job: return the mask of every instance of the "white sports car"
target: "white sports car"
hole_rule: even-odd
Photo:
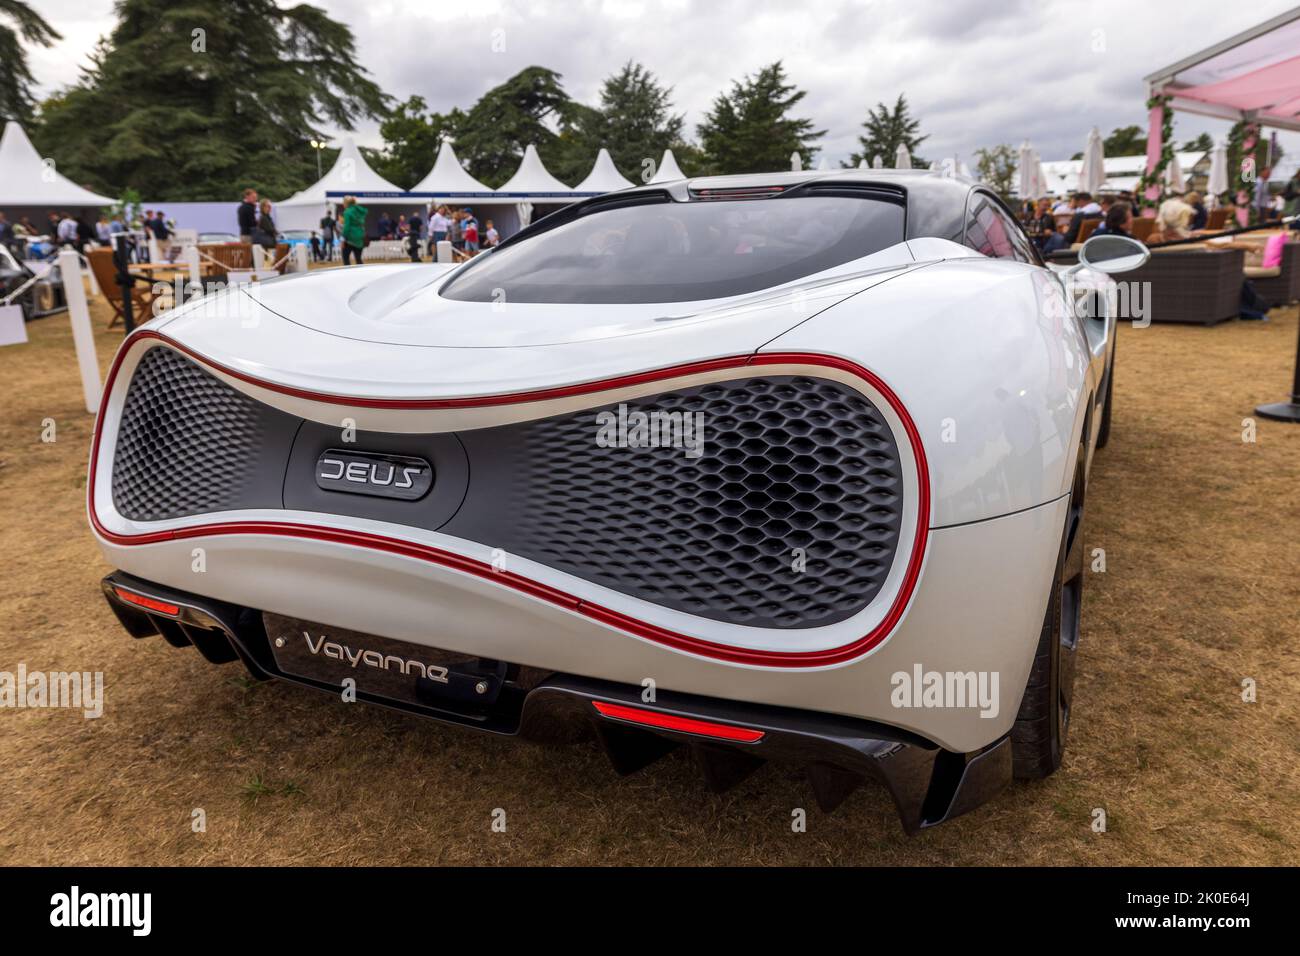
[[[770,758],[804,763],[821,806],[829,810],[865,778],[886,784],[910,833],[982,803],[1014,776],[1039,777],[1058,767],[1070,716],[1084,556],[1081,529],[1090,457],[1107,436],[1114,353],[1114,285],[1103,274],[1140,266],[1146,250],[1122,236],[1091,239],[1073,272],[1046,268],[1001,201],[982,186],[936,173],[873,170],[696,179],[641,187],[569,205],[461,267],[394,265],[327,271],[229,290],[173,311],[125,340],[107,381],[90,460],[89,520],[113,572],[103,590],[128,632],[195,648],[211,662],[241,660],[250,672],[497,733],[558,740],[592,728],[619,772],[632,772],[682,743],[693,749],[711,787],[728,787]],[[1092,276],[1087,296],[1071,280]]]

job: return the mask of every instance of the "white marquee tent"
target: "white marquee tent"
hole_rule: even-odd
[[[600,194],[633,187],[634,183],[624,177],[617,169],[607,149],[601,147],[590,174],[574,188],[574,193],[585,193]]]
[[[411,188],[411,193],[422,194],[427,193],[432,201],[446,200],[475,199],[492,196],[496,192],[470,175],[461,165],[450,142],[443,140],[440,146],[433,168],[420,182]]]
[[[115,198],[97,194],[74,183],[58,172],[54,164],[47,165],[17,122],[9,120],[0,139],[0,208],[35,208],[104,207],[116,204]]]
[[[678,180],[686,177],[679,167],[671,150],[666,148],[656,173],[649,182],[656,183]]]
[[[391,193],[401,197],[404,191],[374,171],[365,160],[353,139],[349,137],[343,140],[338,157],[328,172],[317,182],[289,198],[276,204],[276,222],[279,230],[314,229],[330,203],[338,200],[342,195],[368,193],[366,204],[411,205],[410,199],[387,198],[376,194]],[[330,198],[329,193],[338,194]]]

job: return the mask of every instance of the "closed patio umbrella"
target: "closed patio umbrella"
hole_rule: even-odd
[[[1220,138],[1215,144],[1211,152],[1211,163],[1207,186],[1208,195],[1207,200],[1213,206],[1218,205],[1219,197],[1229,190],[1227,146],[1226,140]]]
[[[1095,195],[1100,192],[1104,185],[1106,177],[1104,166],[1103,141],[1098,128],[1094,126],[1089,133],[1085,148],[1083,162],[1079,176],[1079,190]]]
[[[1186,188],[1186,184],[1176,152],[1174,153],[1169,164],[1166,169],[1165,181],[1170,191],[1177,193],[1185,192]]]

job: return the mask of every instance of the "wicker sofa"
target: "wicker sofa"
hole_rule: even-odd
[[[1165,250],[1156,249],[1143,267],[1118,277],[1127,282],[1150,283],[1150,315],[1153,322],[1187,323],[1209,325],[1237,317],[1240,313],[1245,251],[1238,249],[1212,250],[1197,247],[1172,247]]]

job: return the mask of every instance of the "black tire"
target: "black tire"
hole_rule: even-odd
[[[1104,448],[1108,443],[1111,425],[1113,398],[1113,385],[1116,357],[1117,341],[1112,352],[1106,375],[1103,411],[1096,443],[1096,448]]]
[[[1051,775],[1060,765],[1066,743],[1071,709],[1080,625],[1080,610],[1084,569],[1083,529],[1084,495],[1083,452],[1081,448],[1071,493],[1046,614],[1026,690],[1011,734],[1014,776],[1021,779],[1038,779]]]

